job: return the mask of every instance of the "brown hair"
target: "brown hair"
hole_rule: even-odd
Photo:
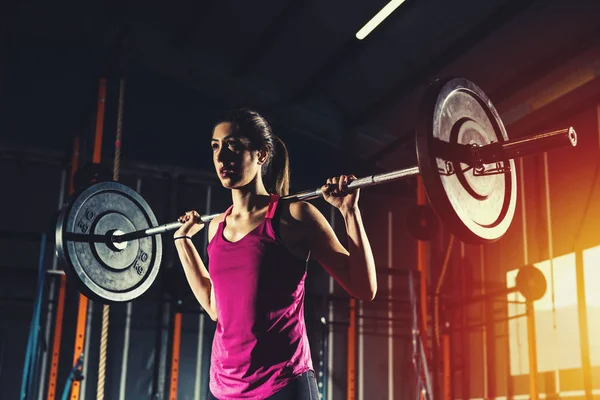
[[[220,119],[217,124],[226,122],[232,124],[232,133],[247,138],[250,142],[251,150],[267,149],[268,153],[268,158],[262,167],[263,181],[268,192],[284,196],[289,195],[290,177],[290,172],[289,157],[286,145],[280,138],[273,134],[272,129],[268,121],[257,112],[253,110],[243,108],[227,112],[226,116]]]

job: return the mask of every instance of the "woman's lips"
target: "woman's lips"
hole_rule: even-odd
[[[235,170],[232,168],[221,168],[219,171],[220,176],[223,178],[231,177],[231,176],[235,174]]]

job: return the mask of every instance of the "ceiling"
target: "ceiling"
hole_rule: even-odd
[[[469,1],[408,0],[365,40],[356,40],[355,32],[388,2],[380,0],[359,1],[323,0],[208,1],[178,0],[167,2],[129,0],[44,2],[33,0],[2,4],[0,12],[4,53],[14,57],[4,62],[4,104],[14,104],[23,84],[11,83],[11,74],[21,72],[30,52],[40,54],[35,60],[49,65],[24,68],[31,77],[51,64],[70,71],[72,86],[77,84],[76,68],[114,73],[121,64],[130,83],[127,107],[130,139],[142,140],[153,149],[141,151],[133,156],[145,162],[163,153],[175,154],[168,162],[183,163],[194,154],[184,149],[189,142],[192,148],[203,143],[194,131],[176,122],[210,119],[218,109],[237,106],[251,106],[265,114],[295,151],[297,171],[305,170],[304,177],[342,165],[363,172],[401,168],[416,162],[413,137],[418,108],[428,83],[437,78],[460,76],[476,82],[494,102],[506,125],[514,124],[571,91],[597,84],[600,73],[600,1],[504,0]],[[148,106],[155,90],[161,90],[160,112]],[[157,119],[137,130],[135,119]],[[68,89],[62,82],[73,103],[82,90]],[[22,118],[7,125],[12,129],[29,124]],[[165,129],[175,144],[165,145]],[[160,113],[168,114],[163,126],[158,120]],[[147,91],[135,93],[136,83]],[[29,97],[37,88],[27,86]],[[85,65],[83,54],[91,61]],[[314,166],[324,162],[327,168]],[[80,57],[73,67],[73,57]]]

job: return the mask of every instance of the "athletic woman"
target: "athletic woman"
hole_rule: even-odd
[[[369,301],[374,298],[377,288],[374,260],[358,206],[359,190],[348,191],[347,186],[356,177],[344,175],[328,179],[321,189],[325,200],[339,211],[344,219],[348,241],[347,250],[340,242],[328,222],[315,206],[305,201],[291,201],[282,199],[289,191],[289,162],[286,146],[273,132],[268,122],[255,111],[243,109],[232,113],[214,126],[211,143],[214,165],[222,185],[231,191],[232,205],[222,214],[213,219],[208,225],[208,269],[204,264],[191,238],[203,228],[196,211],[190,211],[178,219],[184,224],[174,233],[174,241],[189,284],[199,303],[217,324],[212,348],[209,389],[213,400],[265,399],[318,400],[318,393],[304,318],[305,281],[308,261],[312,256],[351,296]]]

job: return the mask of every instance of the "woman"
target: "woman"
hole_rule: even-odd
[[[322,187],[324,199],[339,210],[344,218],[348,236],[349,250],[343,247],[323,215],[311,203],[280,200],[289,190],[289,164],[286,146],[272,132],[268,122],[256,112],[243,109],[233,113],[215,126],[212,137],[213,162],[222,185],[232,191],[232,206],[211,221],[208,228],[208,243],[209,274],[190,238],[203,228],[195,211],[188,212],[179,219],[183,224],[174,234],[175,244],[191,289],[201,305],[217,325],[212,348],[210,380],[210,391],[215,399],[318,399],[317,387],[304,320],[304,286],[307,262],[311,256],[351,295],[364,300],[373,300],[377,289],[374,260],[358,206],[359,190],[348,192],[347,186],[355,177],[346,175],[329,179]]]

